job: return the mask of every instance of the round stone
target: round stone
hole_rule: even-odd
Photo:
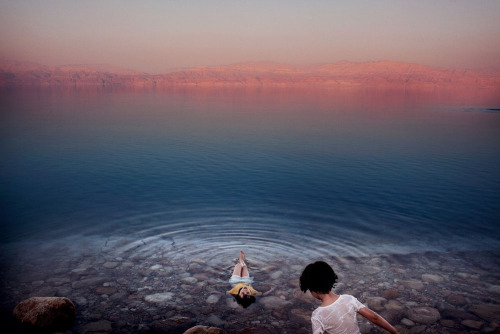
[[[209,304],[214,304],[218,302],[220,298],[220,295],[218,295],[212,294],[214,295],[210,295],[207,299],[206,302]]]
[[[438,310],[434,308],[423,306],[425,307],[419,307],[408,310],[407,314],[409,319],[415,322],[425,324],[431,324],[436,322],[441,318],[440,314]]]

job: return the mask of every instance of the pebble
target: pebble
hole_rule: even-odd
[[[266,296],[268,297],[264,297],[260,298],[259,303],[263,304],[266,309],[277,309],[287,307],[292,303],[279,297],[273,296]]]
[[[422,306],[424,307],[411,308],[413,309],[408,310],[407,314],[409,319],[415,322],[425,324],[432,324],[438,321],[441,317],[439,312],[437,309],[426,306]]]
[[[165,303],[171,301],[174,295],[172,292],[165,292],[163,293],[158,293],[150,295],[148,295],[144,297],[145,301],[153,303]]]
[[[470,320],[464,320],[460,323],[469,328],[478,330],[483,326],[484,322],[480,321]]]
[[[95,333],[111,333],[112,329],[112,326],[110,321],[106,320],[99,320],[101,321],[93,322],[89,323],[83,326],[82,333],[86,334]]]
[[[444,279],[440,276],[431,274],[423,274],[422,276],[422,280],[426,282],[433,283],[439,283],[443,282]]]
[[[408,280],[404,281],[401,281],[401,284],[405,287],[412,289],[419,290],[423,289],[424,285],[421,281],[413,280]]]
[[[107,262],[103,264],[104,267],[108,269],[112,269],[116,268],[119,264],[118,262]]]
[[[207,298],[206,302],[209,304],[213,304],[218,303],[220,299],[220,295],[211,295]]]

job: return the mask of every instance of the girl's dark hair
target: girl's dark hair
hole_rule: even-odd
[[[244,308],[246,308],[256,301],[256,298],[253,296],[247,296],[243,298],[240,297],[239,294],[241,290],[241,288],[240,288],[237,295],[234,296],[238,304],[242,306]]]
[[[317,261],[306,266],[300,277],[300,289],[304,292],[309,291],[318,293],[323,294],[328,294],[332,289],[338,277],[333,270],[330,265],[322,261]]]

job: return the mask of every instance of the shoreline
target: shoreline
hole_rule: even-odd
[[[302,293],[298,287],[298,279],[303,268],[311,260],[281,256],[265,262],[246,252],[249,270],[255,281],[254,288],[261,293],[254,304],[247,309],[242,309],[226,291],[230,289],[228,281],[236,256],[223,258],[198,258],[184,259],[170,250],[158,249],[152,253],[132,253],[127,257],[115,256],[114,247],[99,249],[90,247],[77,253],[56,244],[42,252],[26,249],[24,253],[2,258],[2,272],[1,325],[15,333],[20,333],[20,327],[12,317],[12,310],[20,301],[33,296],[63,296],[73,300],[77,309],[77,317],[71,333],[90,333],[96,331],[106,333],[181,333],[196,325],[208,325],[221,328],[230,333],[303,333],[310,333],[310,314],[319,304],[308,294]],[[333,266],[340,277],[334,291],[339,294],[352,294],[366,305],[382,315],[403,333],[475,333],[500,331],[500,250],[493,251],[433,252],[355,257],[351,256],[322,258]],[[437,310],[441,318],[424,324],[418,317],[418,310],[424,307]],[[361,333],[383,333],[365,321],[360,321]]]

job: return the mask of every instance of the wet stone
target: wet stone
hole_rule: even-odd
[[[310,310],[300,309],[299,309],[295,308],[297,309],[292,309],[290,312],[292,316],[308,323],[310,320],[312,313]]]
[[[478,305],[474,305],[469,308],[469,310],[481,318],[488,321],[493,321],[500,322],[500,304],[480,304]]]
[[[468,302],[462,296],[454,294],[451,294],[447,296],[446,299],[450,304],[460,306],[464,305]]]
[[[207,298],[206,302],[209,304],[213,304],[218,303],[219,299],[220,299],[220,295],[211,295]]]
[[[446,319],[444,319],[440,321],[440,323],[442,326],[451,328],[455,326],[455,322],[452,320]]]
[[[116,268],[119,264],[119,262],[105,262],[103,265],[103,267],[108,269],[112,269]]]
[[[198,280],[196,278],[192,277],[185,277],[187,278],[183,278],[182,281],[189,284],[195,284]]]
[[[473,314],[459,309],[451,309],[448,308],[440,310],[440,312],[443,318],[452,319],[459,320],[457,321],[466,320],[479,320],[479,318]]]
[[[283,273],[282,271],[278,271],[274,272],[270,275],[271,279],[277,279],[281,277]]]
[[[384,290],[381,294],[380,293],[381,297],[388,299],[393,299],[398,298],[399,293],[397,292],[399,291],[395,290],[390,289],[388,290]]]
[[[439,283],[443,282],[444,279],[440,276],[431,274],[423,274],[422,276],[422,280],[429,283]]]
[[[83,327],[82,332],[86,334],[97,333],[111,333],[112,329],[111,322],[107,320],[100,320],[100,321],[88,323]]]
[[[399,311],[404,309],[404,307],[399,301],[395,300],[390,300],[386,305],[385,303],[385,308],[389,310],[395,310]]]
[[[72,283],[72,288],[75,289],[89,288],[94,287],[103,283],[107,280],[106,278],[98,277],[90,277],[92,278],[83,279],[79,281],[76,281]]]
[[[287,307],[291,304],[290,302],[278,297],[274,296],[268,296],[266,297],[262,297],[259,302],[263,304],[266,309],[277,309]]]
[[[158,293],[150,295],[148,295],[144,298],[145,300],[146,301],[152,303],[157,303],[161,304],[166,303],[172,300],[174,295],[172,292],[166,292],[162,293]]]
[[[465,320],[461,322],[461,324],[469,328],[479,330],[484,324],[485,323],[481,321],[469,320]]]
[[[105,294],[109,295],[114,293],[117,291],[116,287],[110,286],[102,286],[100,287],[96,287],[95,289],[96,293],[101,294]]]
[[[412,334],[417,334],[421,333],[426,330],[426,326],[424,325],[419,325],[421,326],[416,326],[410,329],[409,333]]]
[[[385,298],[381,297],[371,297],[369,298],[368,298],[366,303],[368,307],[376,311],[380,311],[384,309],[384,306],[387,301]]]
[[[500,285],[490,285],[488,289],[488,291],[498,294],[500,294]]]
[[[424,285],[421,281],[412,280],[409,280],[405,281],[401,281],[402,285],[405,287],[412,289],[419,290],[423,289]]]
[[[193,327],[184,332],[183,334],[227,334],[226,332],[219,328],[205,326],[199,325],[194,327]]]
[[[412,320],[405,318],[401,320],[401,323],[406,326],[410,327],[415,326],[415,322],[412,321]]]
[[[423,307],[419,307],[408,310],[407,315],[409,319],[415,322],[425,324],[432,324],[436,322],[441,318],[440,314],[438,310],[430,307],[425,306]]]

